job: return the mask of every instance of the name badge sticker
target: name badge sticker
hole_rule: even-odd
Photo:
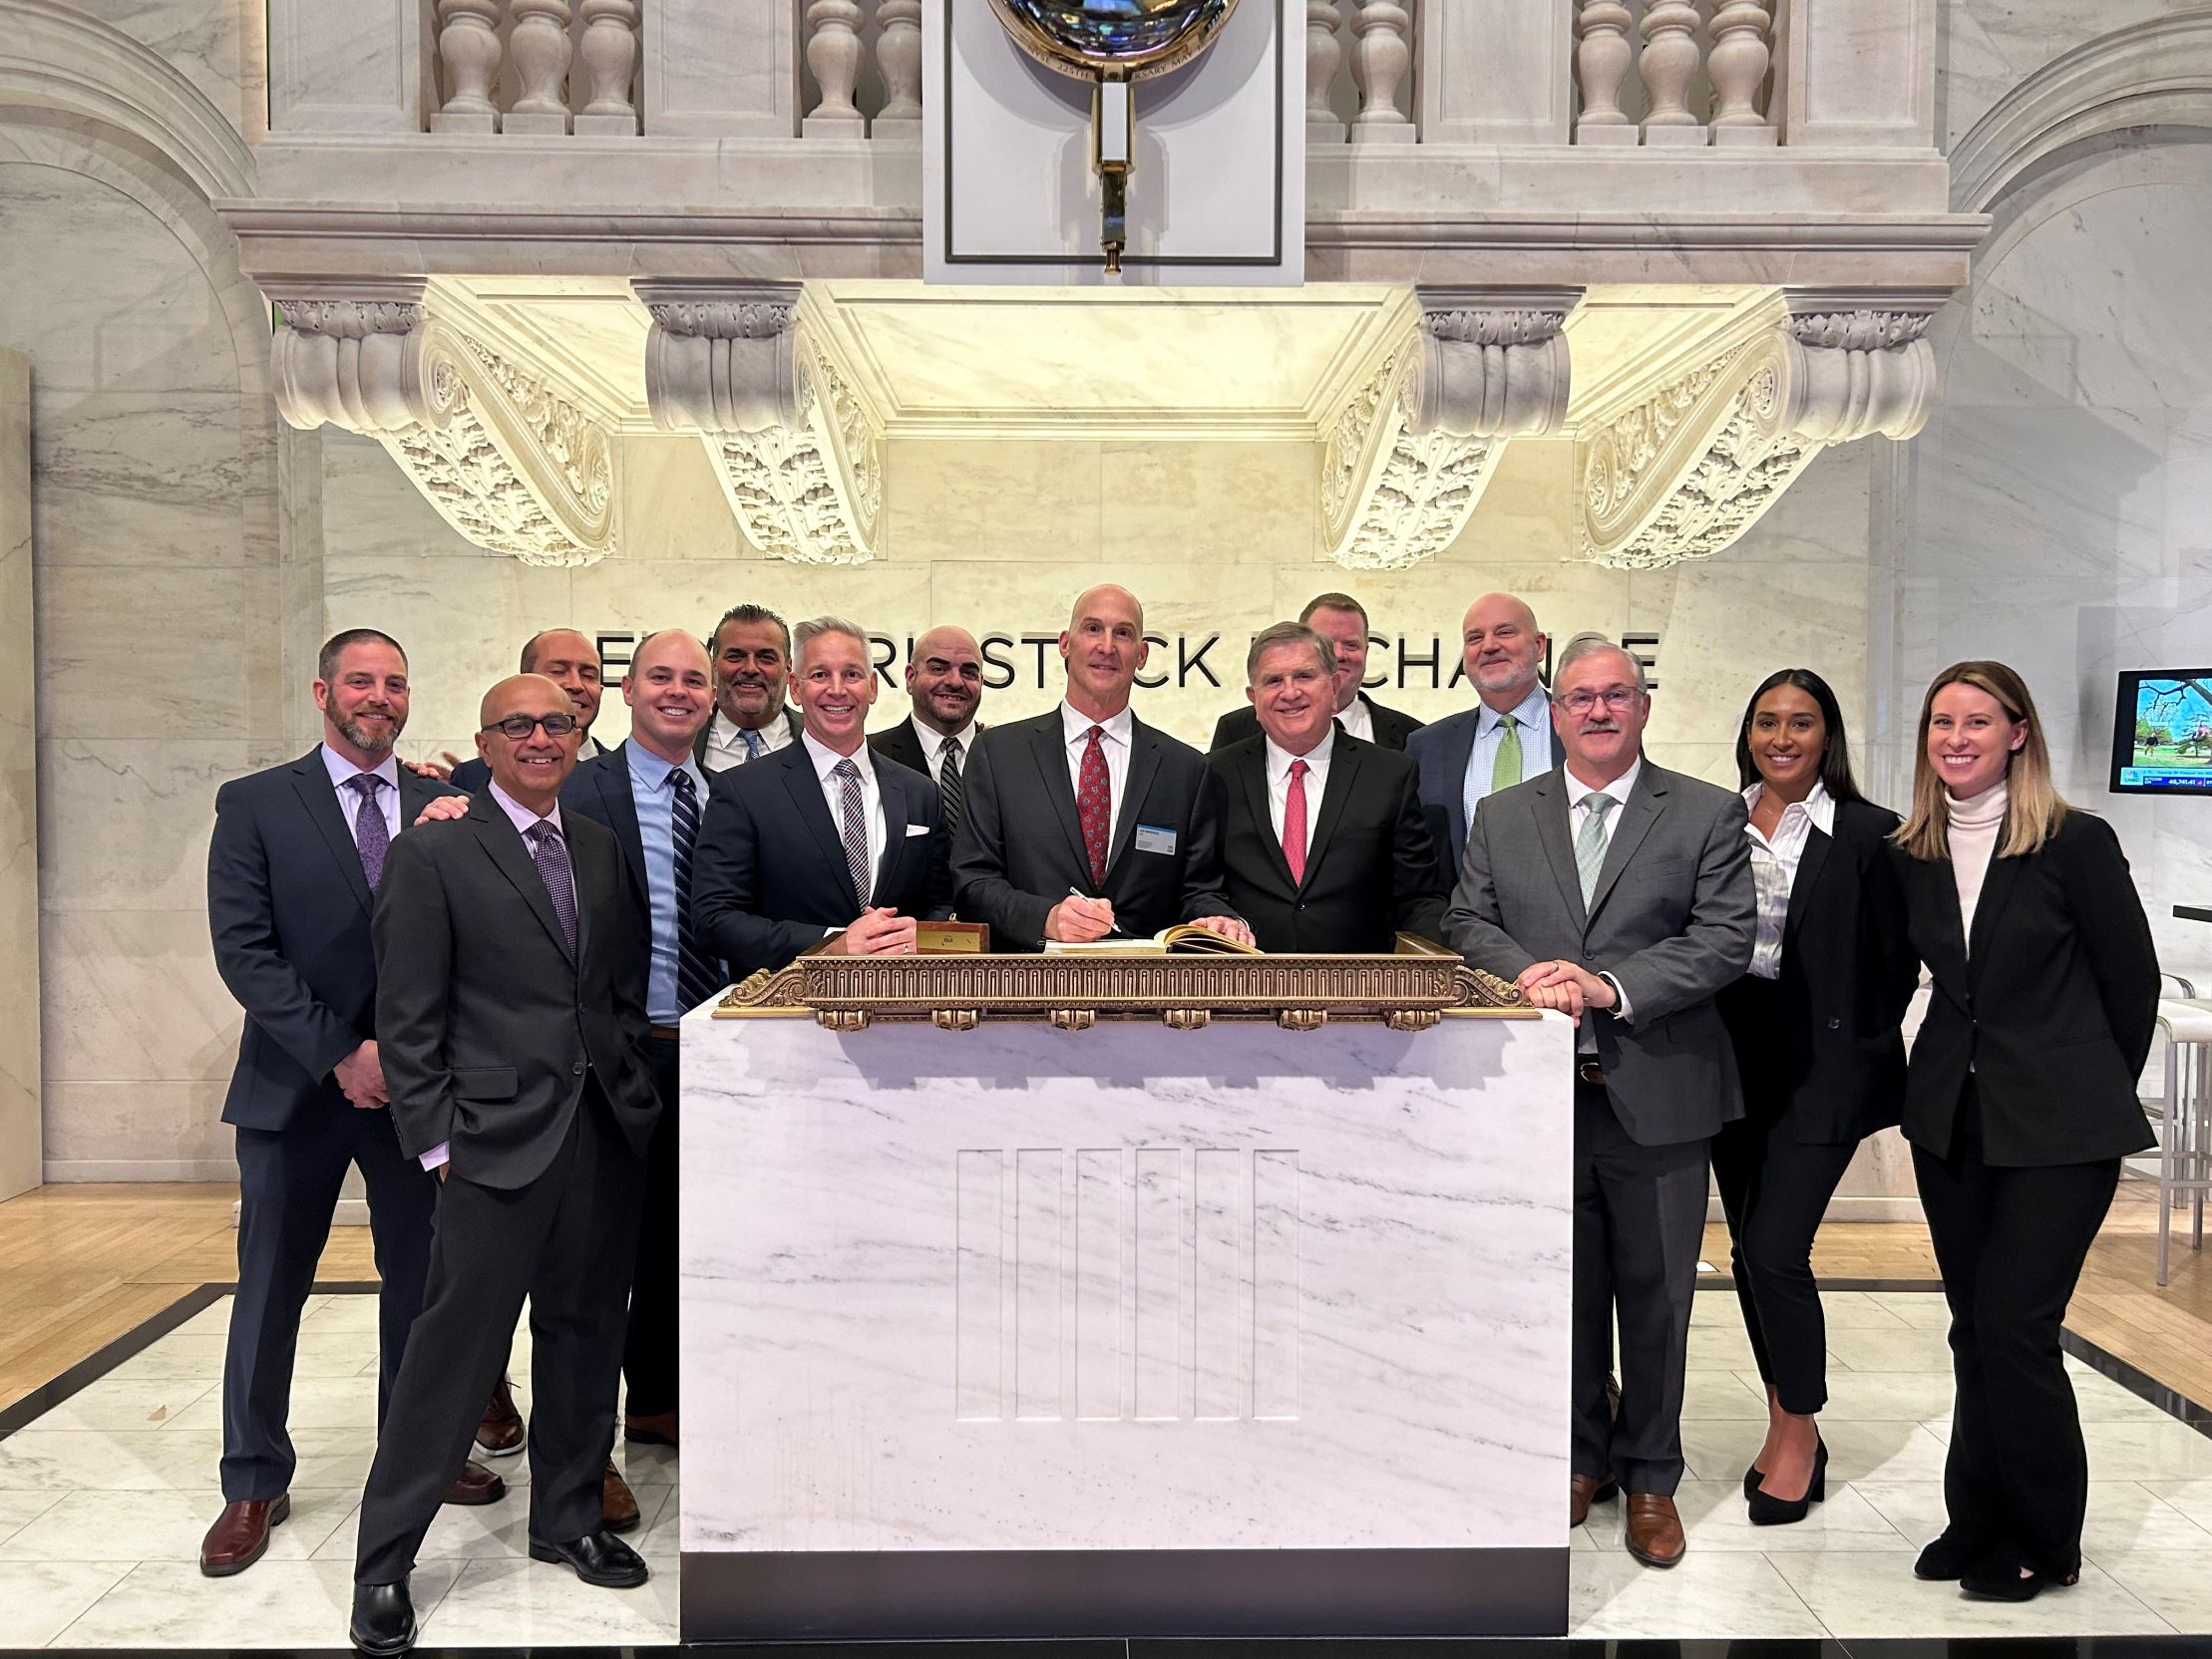
[[[1177,833],[1174,830],[1140,825],[1135,829],[1134,845],[1136,851],[1173,855],[1177,847]]]

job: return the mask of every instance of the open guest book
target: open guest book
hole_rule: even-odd
[[[1194,924],[1178,924],[1145,938],[1111,934],[1099,940],[1087,942],[1045,941],[1044,953],[1091,956],[1149,956],[1170,954],[1243,956],[1266,954],[1256,946],[1240,943]]]

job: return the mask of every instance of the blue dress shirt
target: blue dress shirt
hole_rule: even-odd
[[[656,1025],[675,1026],[683,1013],[678,986],[678,930],[672,820],[672,775],[679,770],[690,775],[702,816],[707,799],[706,779],[694,761],[687,759],[679,769],[634,741],[623,745],[644,855],[651,938],[646,1004],[649,1021]]]

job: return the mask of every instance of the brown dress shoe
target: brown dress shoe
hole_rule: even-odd
[[[476,1461],[469,1460],[450,1488],[443,1501],[449,1504],[476,1506],[497,1502],[505,1495],[507,1489],[503,1478]]]
[[[625,1417],[624,1439],[629,1443],[664,1445],[675,1449],[678,1445],[678,1413],[672,1410],[664,1413],[644,1414],[631,1414]]]
[[[1601,1479],[1577,1474],[1570,1479],[1570,1526],[1579,1526],[1583,1524],[1593,1503],[1608,1500],[1619,1493],[1618,1482],[1611,1478]]]
[[[1678,1563],[1685,1550],[1685,1537],[1675,1503],[1670,1495],[1632,1493],[1627,1499],[1627,1549],[1634,1557],[1650,1567],[1668,1568]]]
[[[209,1577],[226,1576],[241,1572],[260,1558],[268,1546],[270,1529],[289,1517],[289,1494],[281,1494],[271,1500],[239,1500],[228,1502],[203,1537],[199,1555],[200,1572]]]
[[[496,1387],[482,1415],[475,1438],[478,1448],[488,1456],[501,1457],[515,1455],[523,1450],[526,1438],[524,1422],[514,1402],[510,1383],[503,1377]]]
[[[606,1531],[618,1533],[634,1530],[640,1522],[640,1510],[634,1495],[611,1460],[607,1464],[602,1480],[602,1523]]]

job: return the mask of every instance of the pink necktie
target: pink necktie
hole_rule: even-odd
[[[1283,839],[1285,856],[1294,883],[1302,883],[1306,864],[1307,813],[1303,779],[1308,769],[1306,763],[1301,759],[1291,763],[1284,820]]]

